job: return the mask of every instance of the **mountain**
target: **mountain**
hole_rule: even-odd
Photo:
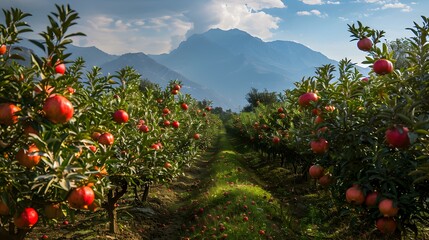
[[[293,87],[293,83],[305,76],[310,76],[314,75],[315,68],[330,63],[336,66],[337,62],[301,44],[290,41],[281,41],[265,42],[238,29],[227,30],[213,29],[201,34],[193,35],[179,45],[179,47],[168,54],[150,55],[156,61],[186,76],[195,81],[212,89],[236,109],[242,107],[247,104],[245,97],[252,87],[256,89],[281,92],[285,89]]]
[[[85,66],[89,69],[95,66],[101,67],[104,74],[112,74],[124,67],[129,66],[133,67],[137,72],[141,74],[143,79],[147,79],[164,87],[172,80],[180,80],[183,85],[182,92],[190,94],[195,98],[199,100],[204,100],[204,99],[216,101],[219,104],[231,108],[221,97],[216,95],[213,91],[205,87],[190,80],[186,77],[158,63],[143,53],[129,53],[118,56],[106,53],[95,47],[80,47],[72,45],[68,45],[66,52],[73,53],[68,60],[72,61],[81,56],[85,61]],[[20,45],[25,51],[27,62],[29,62],[30,56],[30,49],[40,56],[44,55],[43,51],[27,40],[23,40]]]
[[[119,56],[106,53],[99,49],[93,46],[94,47],[80,47],[72,45],[68,45],[67,52],[72,53],[71,58],[69,59],[74,60],[78,57],[82,57],[85,61],[86,63],[85,65],[90,68],[94,66],[100,66],[105,63],[111,61],[113,61],[119,57]]]
[[[236,111],[247,105],[246,94],[253,88],[270,91],[281,92],[286,89],[294,87],[294,83],[305,77],[313,76],[316,68],[328,63],[337,66],[337,62],[301,44],[291,41],[278,41],[266,42],[243,31],[236,29],[228,30],[212,29],[204,33],[192,35],[175,49],[168,54],[154,55],[147,55],[143,53],[128,53],[121,55],[112,55],[94,47],[78,47],[70,45],[67,51],[72,53],[70,60],[81,57],[86,60],[86,67],[100,66],[105,74],[113,73],[123,67],[128,66],[134,67],[143,77],[164,87],[171,80],[180,80],[184,85],[183,91],[190,94],[198,100],[207,99],[213,101],[213,105]],[[27,43],[23,46],[35,49],[32,44]],[[360,69],[365,75],[365,69]]]
[[[228,105],[223,100],[212,91],[188,79],[184,76],[158,63],[144,53],[128,53],[118,57],[113,60],[100,65],[104,73],[112,73],[126,66],[132,66],[136,71],[142,75],[142,78],[147,79],[164,87],[172,80],[180,80],[183,85],[182,92],[190,94],[193,97],[200,100],[206,99],[215,101],[224,105]]]
[[[111,61],[119,57],[119,56],[106,53],[99,49],[95,47],[80,47],[69,44],[66,51],[68,53],[73,53],[68,60],[74,60],[79,57],[83,57],[86,63],[86,66],[90,68],[93,66],[99,66],[104,63]],[[27,49],[31,49],[33,52],[39,56],[45,56],[45,53],[38,47],[32,43],[27,39],[23,39],[18,45]]]

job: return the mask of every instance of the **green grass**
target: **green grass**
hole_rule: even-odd
[[[234,150],[226,136],[222,133],[218,147],[219,151],[215,156],[211,165],[211,172],[208,178],[207,191],[198,196],[192,205],[192,212],[190,215],[190,220],[182,226],[182,239],[200,239],[294,239],[289,237],[282,221],[283,217],[281,206],[274,197],[260,186],[260,180],[250,172],[244,169],[239,160],[242,156],[238,152]],[[265,231],[264,235],[259,234],[260,230]]]

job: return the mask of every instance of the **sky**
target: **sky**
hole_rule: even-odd
[[[68,4],[81,15],[78,24],[71,30],[84,32],[87,36],[74,39],[74,44],[80,46],[94,46],[110,54],[120,54],[132,52],[143,52],[147,54],[156,54],[167,53],[177,48],[179,44],[193,34],[202,33],[212,28],[228,29],[237,28],[265,41],[284,40],[299,42],[335,60],[347,58],[358,64],[364,60],[365,54],[356,48],[356,42],[351,42],[350,34],[347,25],[360,21],[371,28],[387,31],[386,40],[412,36],[407,28],[413,26],[413,22],[421,24],[421,15],[429,16],[429,0],[423,0],[120,0],[87,0],[83,1],[49,0],[0,0],[0,7],[7,9],[11,7],[18,8],[33,15],[27,20],[36,32],[25,37],[36,38],[36,33],[43,31],[48,23],[47,15],[55,9],[55,4]],[[5,22],[2,15],[1,21]]]

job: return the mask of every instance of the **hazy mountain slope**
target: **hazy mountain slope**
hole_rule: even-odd
[[[242,31],[235,29],[226,31],[218,29],[212,29],[205,33],[193,35],[179,45],[179,47],[168,54],[150,56],[157,61],[197,82],[207,86],[220,93],[232,104],[237,107],[246,105],[245,95],[253,87],[263,90],[276,91],[280,92],[285,89],[293,86],[293,82],[299,81],[304,76],[309,76],[313,75],[316,67],[329,63],[336,64],[334,60],[329,59],[321,53],[312,50],[299,43],[284,41],[265,42]]]
[[[72,45],[68,45],[66,52],[73,54],[67,60],[72,61],[81,56],[85,61],[85,66],[89,69],[95,66],[101,67],[104,74],[113,74],[117,71],[126,66],[131,66],[146,79],[165,87],[170,80],[180,80],[184,84],[182,92],[191,94],[195,98],[199,100],[205,99],[214,101],[220,105],[229,108],[233,108],[229,104],[211,90],[190,80],[186,77],[158,63],[143,53],[129,53],[119,56],[106,53],[95,47],[80,47]],[[26,51],[25,55],[28,63],[30,57],[30,49],[40,56],[44,56],[43,51],[27,40],[23,40],[20,44]]]
[[[129,53],[120,56],[112,61],[105,63],[101,65],[103,72],[113,74],[120,69],[127,66],[132,66],[137,72],[141,74],[143,79],[147,79],[164,87],[172,80],[181,80],[183,84],[182,92],[191,94],[195,98],[200,100],[204,99],[213,100],[220,103],[228,108],[228,104],[225,102],[211,90],[204,87],[191,81],[182,75],[158,63],[143,53]]]

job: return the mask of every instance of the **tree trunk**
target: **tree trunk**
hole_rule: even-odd
[[[0,239],[11,240],[24,240],[28,232],[32,231],[31,230],[23,229],[18,229],[17,233],[16,231],[15,233],[15,226],[11,220],[9,223],[9,227],[8,231],[2,226],[0,226]]]
[[[147,202],[148,197],[150,189],[150,184],[148,183],[147,182],[144,186],[144,191],[142,197],[142,202]]]
[[[118,225],[117,222],[117,212],[116,207],[112,207],[114,208],[108,210],[108,215],[110,223],[109,226],[109,232],[113,234],[117,234],[119,231]]]
[[[137,204],[139,202],[138,191],[138,186],[136,183],[134,186],[134,200]]]
[[[108,194],[107,195],[107,202],[104,206],[108,213],[109,222],[110,222],[109,226],[109,230],[111,234],[116,234],[120,231],[119,230],[117,222],[117,203],[122,196],[127,192],[128,184],[125,180],[120,180],[119,183],[121,185],[116,187],[115,192],[113,189],[109,190]]]

